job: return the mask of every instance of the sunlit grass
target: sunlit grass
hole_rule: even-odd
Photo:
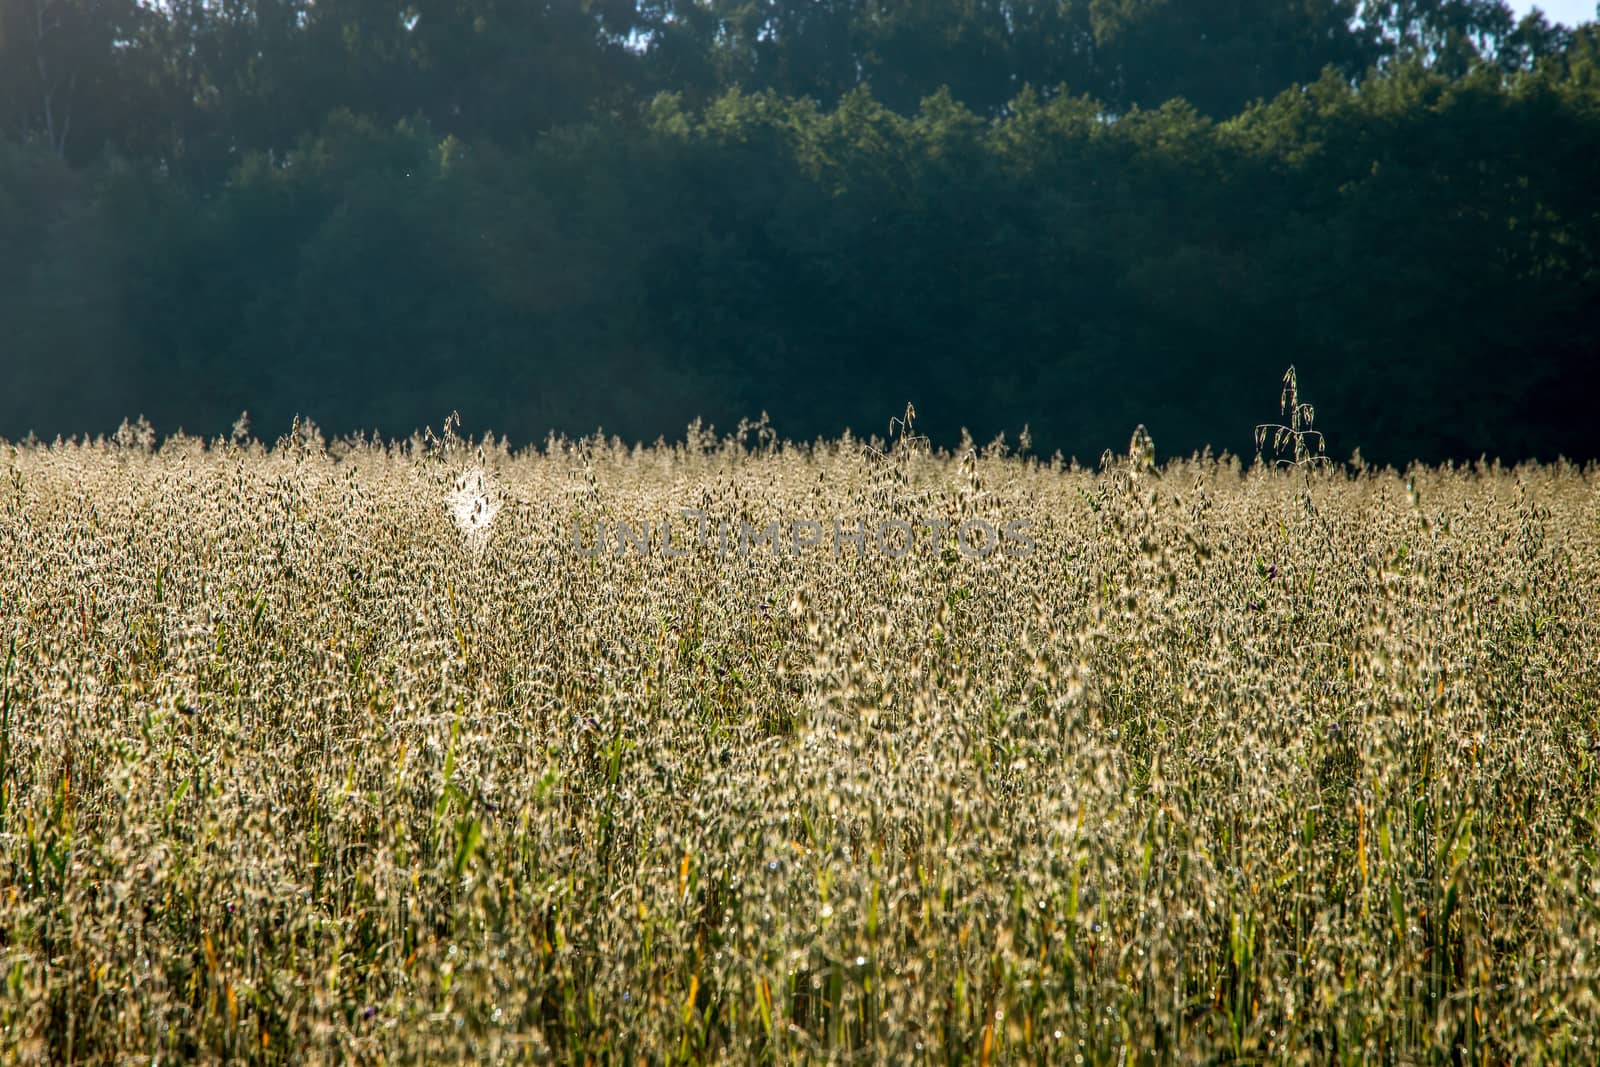
[[[1143,451],[1088,470],[985,450],[934,455],[915,439],[787,447],[766,434],[636,450],[593,439],[511,454],[498,441],[333,442],[304,426],[276,446],[186,439],[0,448],[0,685],[0,1059],[9,1061],[788,1062],[1472,1062],[1588,1058],[1600,1037],[1595,774],[1600,742],[1600,639],[1590,601],[1600,587],[1600,471],[1570,467],[1282,471],[1204,457],[1152,467]],[[853,551],[580,555],[572,522],[659,520],[685,507],[725,520],[1028,520],[1037,550],[975,559],[947,544],[898,559]]]

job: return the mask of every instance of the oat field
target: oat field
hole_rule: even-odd
[[[517,450],[449,432],[397,442],[331,441],[304,425],[269,447],[245,437],[0,445],[0,1063],[1431,1063],[1586,1062],[1600,1040],[1600,616],[1600,466],[1385,470],[1205,457],[1154,464],[1142,440],[1085,468],[989,446],[933,452],[902,426],[886,440],[783,443],[765,429],[637,449],[595,437]],[[1005,551],[969,551],[965,530],[1025,530]],[[681,541],[670,554],[652,532],[666,518]]]

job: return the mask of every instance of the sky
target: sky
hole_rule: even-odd
[[[1546,0],[1536,3],[1525,0],[1511,0],[1511,5],[1519,17],[1537,6],[1544,12],[1548,21],[1572,26],[1596,20],[1595,0]]]

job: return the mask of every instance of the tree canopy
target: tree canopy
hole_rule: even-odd
[[[1145,422],[1164,450],[1250,449],[1251,427],[1273,412],[1282,368],[1297,364],[1334,449],[1384,460],[1600,454],[1600,436],[1580,391],[1600,347],[1600,31],[1516,18],[1496,0],[1058,0],[601,0],[534,3],[505,0],[0,0],[0,435],[101,432],[142,411],[161,428],[219,434],[247,407],[264,430],[306,414],[328,429],[406,433],[458,407],[472,424],[524,438],[603,428],[640,439],[679,432],[696,415],[727,425],[766,410],[790,436],[877,430],[912,398],[936,435],[1030,431],[1036,447],[1094,457]]]

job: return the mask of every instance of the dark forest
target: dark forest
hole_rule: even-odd
[[[1600,354],[1600,28],[1564,27],[1487,0],[1058,0],[604,0],[532,3],[521,0],[0,0],[0,437],[98,435],[142,414],[159,433],[226,434],[243,411],[266,439],[307,418],[330,434],[408,435],[458,409],[468,430],[493,430],[519,443],[600,430],[634,441],[677,437],[695,417],[724,429],[765,412],[784,438],[880,433],[909,400],[936,442],[1027,435],[1035,452],[1095,457],[1145,423],[1161,453],[1253,452],[1253,425],[1276,416],[1280,377],[1292,363],[1332,455],[1388,462],[1600,456],[1600,423],[1587,390]]]

